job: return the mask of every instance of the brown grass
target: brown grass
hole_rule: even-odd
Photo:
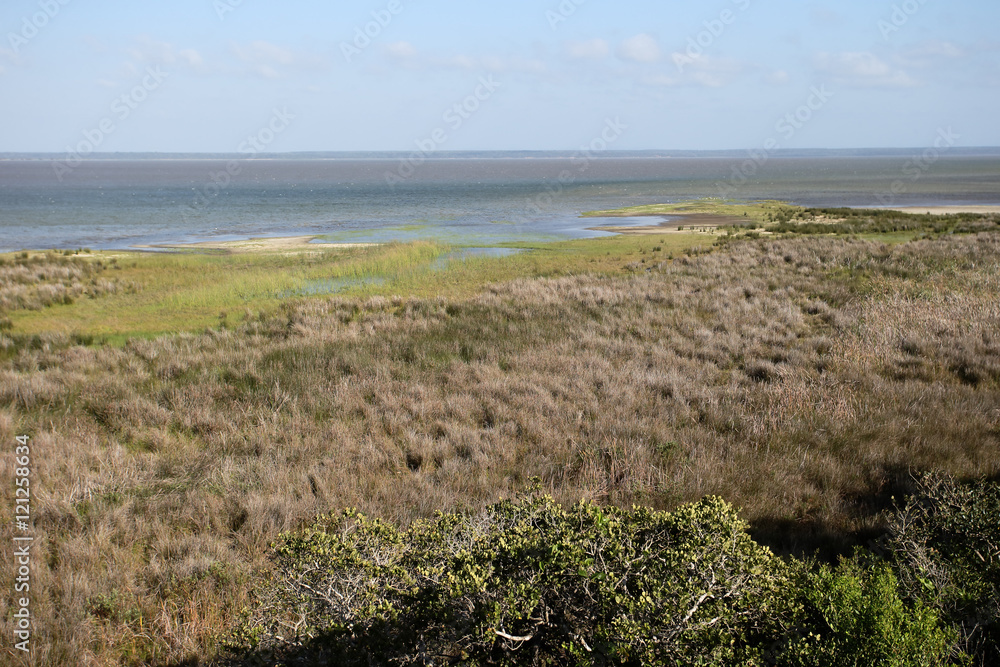
[[[105,277],[107,267],[102,261],[94,262],[50,252],[30,255],[26,253],[7,259],[0,259],[0,314],[17,310],[37,310],[58,304],[68,304],[82,297],[94,298],[132,287],[119,281]]]
[[[935,469],[963,477],[1000,473],[1000,304],[1000,237],[984,234],[895,245],[826,238],[737,242],[710,254],[639,266],[626,277],[575,276],[513,281],[464,299],[328,299],[286,304],[278,315],[247,318],[238,328],[130,342],[122,348],[78,348],[59,335],[43,336],[0,365],[0,429],[2,480],[13,478],[13,437],[31,434],[36,542],[32,586],[38,648],[33,664],[159,664],[208,657],[246,602],[271,540],[322,511],[349,505],[402,524],[439,510],[478,506],[521,491],[535,475],[561,501],[593,498],[620,505],[641,503],[664,508],[716,493],[743,508],[761,539],[786,550],[842,550],[881,528],[876,513],[914,470]],[[0,598],[0,632],[11,637],[8,593]],[[11,483],[1,493],[5,513],[13,506]],[[3,570],[0,590],[12,591],[11,572]],[[10,516],[5,514],[0,539],[10,540]]]

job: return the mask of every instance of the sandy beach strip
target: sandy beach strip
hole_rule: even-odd
[[[313,235],[311,236],[268,237],[231,241],[209,241],[193,243],[177,243],[142,245],[132,246],[137,249],[176,250],[206,250],[223,251],[232,253],[283,252],[360,248],[381,245],[377,243],[312,243],[321,236]]]
[[[745,223],[747,218],[709,213],[696,213],[678,212],[668,214],[664,213],[646,214],[650,217],[669,217],[674,219],[664,221],[657,225],[625,226],[605,226],[589,227],[588,230],[610,232],[625,235],[654,235],[674,233],[710,232],[716,228],[724,225]]]

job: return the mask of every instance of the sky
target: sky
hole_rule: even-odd
[[[672,0],[510,0],[499,2],[427,0],[170,0],[3,0],[0,10],[0,152],[218,152],[516,150],[715,150],[719,149],[929,147],[944,141],[957,146],[1000,146],[997,104],[1000,99],[1000,4],[994,0],[714,0],[707,2]]]

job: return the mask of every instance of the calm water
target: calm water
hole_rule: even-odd
[[[26,248],[122,248],[140,244],[321,233],[334,241],[372,241],[438,238],[464,244],[487,245],[509,240],[563,238],[600,235],[585,228],[607,221],[580,220],[579,212],[723,195],[736,199],[783,199],[802,205],[853,206],[960,204],[1000,204],[1000,157],[943,157],[931,163],[915,163],[907,156],[874,158],[773,158],[758,166],[743,158],[600,158],[587,161],[570,158],[465,158],[428,160],[410,172],[398,159],[260,160],[90,160],[58,178],[51,162],[44,160],[0,160],[0,252]],[[614,220],[614,224],[636,224],[634,220]]]

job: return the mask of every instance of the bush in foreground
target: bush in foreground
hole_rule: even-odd
[[[928,474],[920,480],[918,491],[890,516],[888,543],[905,592],[911,598],[925,602],[939,612],[944,620],[958,631],[962,648],[975,657],[977,664],[1000,665],[1000,485],[988,482],[961,483],[940,474]]]
[[[951,645],[934,612],[924,605],[908,606],[899,597],[895,578],[887,568],[862,566],[858,559],[812,571],[803,563],[788,564],[752,540],[733,507],[717,497],[686,505],[672,513],[608,508],[585,502],[566,509],[547,497],[503,502],[474,515],[443,514],[402,531],[352,511],[324,517],[308,531],[285,536],[277,546],[275,575],[258,592],[259,604],[237,635],[246,661],[276,664],[669,665],[787,664],[792,665],[941,665]]]
[[[937,612],[920,602],[908,604],[901,598],[897,580],[891,568],[884,562],[872,563],[867,555],[859,554],[854,558],[842,561],[837,568],[825,566],[806,574],[801,586],[791,594],[802,604],[797,607],[798,622],[792,636],[771,656],[773,664],[807,667],[844,667],[880,665],[899,667],[914,665],[945,665],[954,642],[954,633],[940,627]]]

